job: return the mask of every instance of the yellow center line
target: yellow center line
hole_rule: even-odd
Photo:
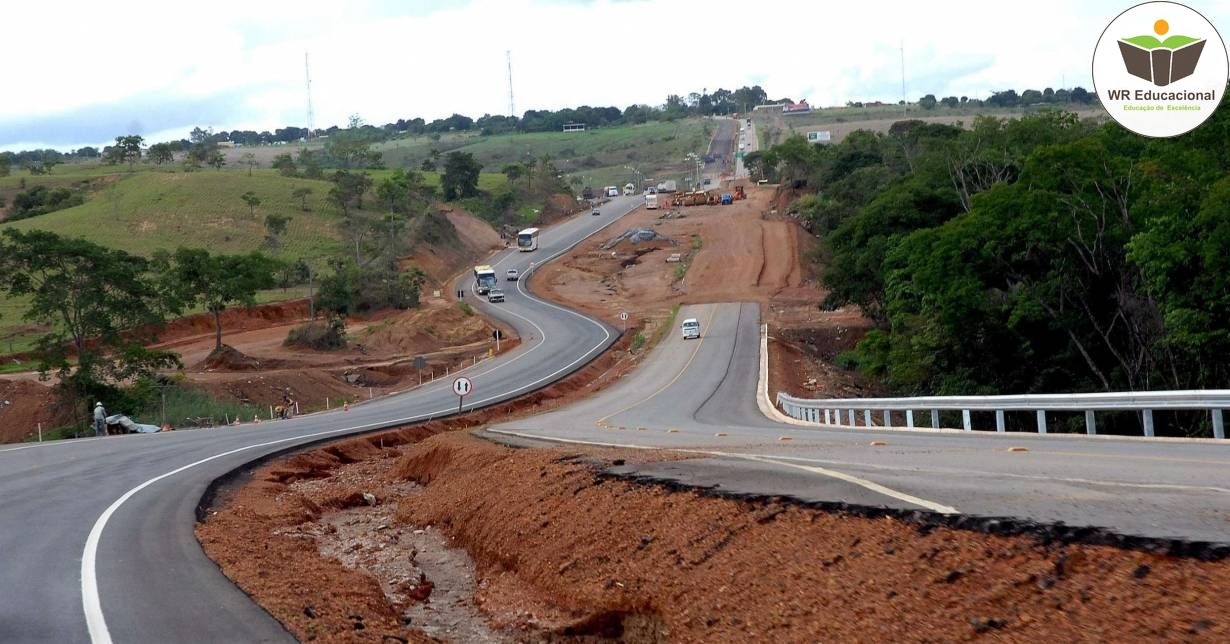
[[[668,382],[640,401],[631,404],[597,420],[596,424],[601,425],[605,423],[615,416],[621,414],[645,403],[652,399],[674,384],[687,370],[698,354],[707,336],[702,334],[695,347],[691,355],[676,375]],[[719,305],[712,305],[710,314],[706,321],[704,328],[712,328],[711,324]]]

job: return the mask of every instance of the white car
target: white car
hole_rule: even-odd
[[[519,281],[519,273],[517,269],[508,269],[506,272],[506,279],[509,281]]]
[[[697,319],[693,318],[688,318],[683,321],[681,326],[682,338],[686,340],[689,339],[700,339],[700,325]]]
[[[504,302],[504,291],[497,289],[493,289],[488,292],[488,301],[491,303]]]

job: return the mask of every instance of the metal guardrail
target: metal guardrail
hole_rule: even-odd
[[[1230,390],[1182,390],[1114,393],[1005,395],[997,396],[935,396],[891,398],[833,399],[802,399],[779,391],[776,404],[788,415],[804,422],[840,427],[859,427],[855,413],[862,411],[863,427],[891,428],[904,426],[893,424],[893,412],[905,412],[905,428],[915,428],[914,411],[930,410],[931,428],[940,429],[940,411],[962,411],[963,430],[972,431],[971,411],[989,411],[995,413],[997,432],[1005,432],[1005,411],[1035,412],[1038,433],[1047,434],[1047,411],[1084,412],[1087,435],[1097,435],[1095,411],[1127,411],[1140,412],[1144,436],[1154,437],[1153,410],[1207,410],[1211,415],[1214,439],[1225,439],[1223,410],[1230,407]],[[882,412],[883,425],[875,425],[872,412]]]

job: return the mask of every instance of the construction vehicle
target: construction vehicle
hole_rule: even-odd
[[[676,181],[672,180],[667,180],[658,184],[657,189],[658,193],[674,193],[677,189],[677,185]]]
[[[721,205],[730,205],[734,203],[734,198],[732,194],[729,193],[725,193],[721,195],[720,201]]]

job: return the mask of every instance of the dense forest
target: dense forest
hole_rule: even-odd
[[[811,145],[796,137],[747,159],[754,170],[804,190],[795,208],[807,227],[823,241],[818,257],[830,307],[857,304],[877,325],[843,361],[879,379],[898,394],[990,394],[1230,387],[1230,116],[1224,108],[1195,131],[1173,139],[1145,139],[1113,123],[1097,125],[1060,110],[1013,119],[978,117],[968,129],[913,120],[896,123],[887,134],[858,131],[834,145]]]

